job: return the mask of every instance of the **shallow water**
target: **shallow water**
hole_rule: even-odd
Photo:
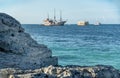
[[[116,24],[111,25],[107,25],[95,26],[91,25],[87,26],[82,26],[82,27],[75,25],[57,26],[48,27],[44,26],[41,26],[37,24],[23,24],[22,26],[25,28],[26,32],[31,34],[31,35],[38,43],[47,45],[52,51],[53,52],[53,56],[58,56],[60,66],[61,65],[69,65],[67,64],[76,65],[94,65],[98,64],[111,65],[119,69],[120,69],[120,25],[114,25]]]

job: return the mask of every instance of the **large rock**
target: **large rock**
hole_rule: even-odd
[[[26,70],[14,69],[8,68],[10,69],[1,69],[0,72],[0,78],[120,78],[120,72],[114,68],[110,66],[96,65],[98,66],[63,66],[65,67],[60,66],[56,67],[52,66],[46,67],[40,69],[30,70]]]
[[[52,57],[52,53],[50,49],[48,49],[45,45],[39,44],[34,40],[33,40],[29,34],[25,33],[23,28],[22,28],[20,23],[12,17],[6,14],[2,13],[0,13],[0,68],[15,68],[28,69],[32,69],[39,68],[44,66],[53,65],[57,65],[58,61],[56,57]]]

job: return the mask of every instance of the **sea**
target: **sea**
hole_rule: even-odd
[[[40,44],[44,44],[49,47],[52,51],[52,55],[58,57],[59,65],[76,65],[85,66],[102,65],[111,65],[118,69],[120,69],[120,24],[105,24],[97,26],[93,25],[83,26],[78,26],[74,24],[71,24],[63,26],[42,26],[38,24],[22,24],[22,27],[25,28],[25,32],[30,34],[32,38],[38,42]]]

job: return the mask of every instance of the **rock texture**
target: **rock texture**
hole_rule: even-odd
[[[86,67],[84,66],[85,67],[81,66],[66,66],[64,67],[60,66],[56,67],[52,66],[46,67],[39,69],[32,70],[28,70],[12,69],[13,68],[5,69],[1,69],[0,72],[0,78],[120,78],[120,72],[112,67],[110,66],[97,65],[97,66]]]
[[[50,49],[48,49],[45,45],[39,44],[35,41],[33,40],[29,34],[25,33],[23,28],[22,28],[20,23],[12,17],[6,14],[2,13],[0,13],[0,68],[15,68],[28,69],[32,69],[39,68],[44,66],[53,65],[57,65],[57,59],[56,57],[52,57],[52,53]]]

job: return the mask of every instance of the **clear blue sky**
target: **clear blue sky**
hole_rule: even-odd
[[[111,24],[116,23],[120,23],[120,7],[119,5],[120,1],[118,0],[0,0],[0,12],[3,12],[11,15],[21,22],[25,24],[25,23],[29,24],[33,23],[34,24],[38,24],[42,23],[43,19],[47,17],[47,14],[48,12],[51,18],[53,17],[53,13],[54,7],[56,10],[56,14],[59,19],[59,11],[62,10],[63,14],[63,19],[67,19],[68,21],[67,23],[69,24],[74,23],[74,24],[78,22],[76,21],[83,20],[87,20],[91,23],[94,23],[96,21],[100,21],[102,23],[109,23]]]

